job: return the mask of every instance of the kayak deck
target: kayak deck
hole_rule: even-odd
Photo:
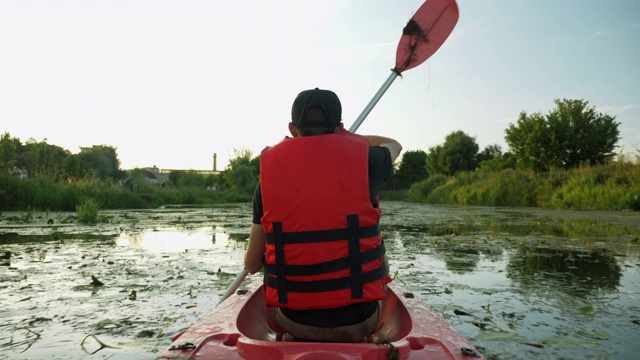
[[[467,359],[482,358],[480,352],[476,349],[440,315],[419,299],[406,292],[402,286],[395,282],[389,283],[386,297],[383,302],[378,329],[365,343],[336,343],[298,342],[285,334],[280,334],[272,329],[273,311],[266,306],[261,281],[255,281],[237,293],[232,295],[188,329],[174,337],[171,346],[163,351],[157,359],[244,359],[267,360],[276,359],[299,360],[412,359]]]

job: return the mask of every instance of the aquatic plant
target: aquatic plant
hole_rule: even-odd
[[[98,211],[102,205],[92,198],[89,198],[76,207],[78,221],[88,224],[94,224],[98,222]]]
[[[34,214],[35,210],[33,208],[29,208],[20,218],[23,223],[29,223],[33,222],[34,218]]]

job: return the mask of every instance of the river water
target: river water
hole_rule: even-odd
[[[394,278],[437,310],[490,359],[637,359],[640,334],[640,212],[584,212],[482,207],[437,206],[384,201],[382,227]],[[217,207],[199,208],[170,207],[140,211],[102,211],[99,225],[78,225],[74,213],[16,212],[0,214],[0,359],[152,359],[171,342],[171,337],[200,318],[214,306],[242,268],[242,260],[248,237],[251,212],[249,204],[231,204]],[[246,281],[260,279],[255,274]]]

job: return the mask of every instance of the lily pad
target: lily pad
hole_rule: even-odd
[[[594,309],[592,305],[587,305],[582,307],[581,307],[577,309],[580,313],[587,314],[592,314],[594,313]]]
[[[515,333],[508,332],[494,331],[482,331],[475,337],[479,340],[484,341],[492,341],[509,342],[520,343],[528,340],[524,337]]]
[[[572,337],[553,336],[555,337],[548,337],[540,339],[540,342],[549,347],[555,349],[593,349],[599,347],[598,342],[588,339],[570,338]]]
[[[596,329],[578,328],[575,332],[580,335],[593,339],[600,340],[606,340],[610,338],[610,334],[605,331]]]

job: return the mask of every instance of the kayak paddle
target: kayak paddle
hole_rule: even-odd
[[[427,0],[416,12],[406,25],[397,47],[395,65],[390,75],[350,128],[349,132],[355,132],[395,79],[404,71],[416,67],[421,64],[434,54],[442,45],[454,29],[459,17],[459,10],[455,0]]]

